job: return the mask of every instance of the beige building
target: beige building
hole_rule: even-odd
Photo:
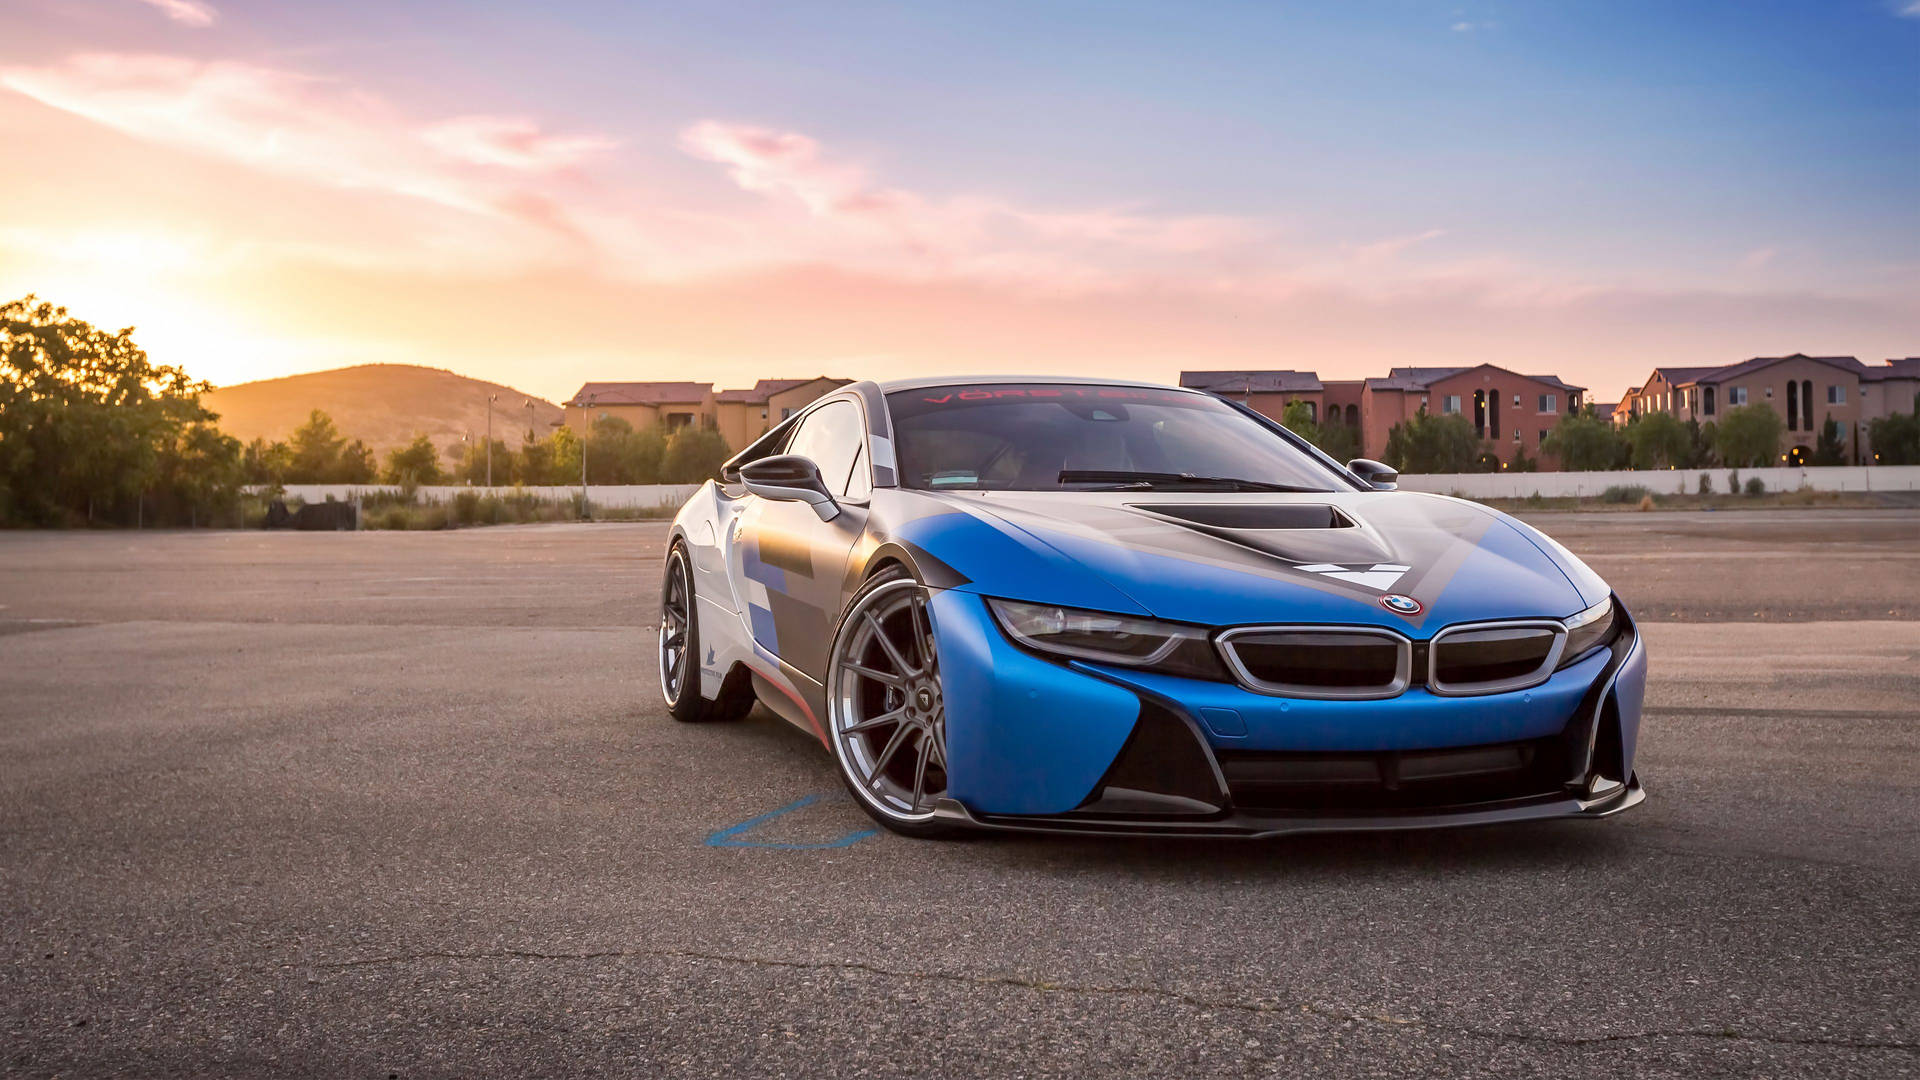
[[[1873,419],[1915,410],[1914,395],[1920,392],[1920,358],[1896,359],[1871,367],[1853,357],[1793,355],[1760,358],[1721,367],[1656,368],[1643,386],[1628,392],[1614,418],[1619,424],[1660,411],[1703,424],[1716,422],[1731,409],[1750,404],[1765,404],[1781,416],[1785,429],[1782,462],[1799,463],[1811,455],[1828,418],[1839,426],[1843,451],[1850,462],[1872,463],[1867,428]]]
[[[759,380],[752,389],[715,391],[712,383],[675,381],[657,382],[589,382],[564,404],[564,424],[583,434],[598,416],[612,416],[625,420],[637,431],[660,426],[669,433],[682,427],[697,425],[720,431],[730,447],[738,451],[779,421],[850,379],[816,378]]]
[[[821,376],[808,379],[761,379],[752,388],[721,391],[715,397],[718,428],[732,449],[740,450],[778,423],[812,402],[852,380]]]
[[[689,382],[588,382],[564,406],[564,424],[583,435],[598,416],[612,416],[626,421],[636,430],[645,430],[658,425],[670,430],[701,423],[713,426],[715,392],[711,383]]]
[[[1485,452],[1507,464],[1521,453],[1541,462],[1541,442],[1561,418],[1580,410],[1584,389],[1550,375],[1523,375],[1489,364],[1468,367],[1426,368],[1394,367],[1387,377],[1323,382],[1316,373],[1290,370],[1181,372],[1180,385],[1241,402],[1268,417],[1281,420],[1285,406],[1297,400],[1306,404],[1315,423],[1354,427],[1362,457],[1382,457],[1391,428],[1426,409],[1433,414],[1455,413],[1471,420]]]

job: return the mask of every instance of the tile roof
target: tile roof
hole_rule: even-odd
[[[1691,366],[1687,367],[1657,366],[1652,371],[1663,376],[1670,385],[1680,386],[1692,383],[1701,377],[1721,370],[1721,366]]]
[[[1370,389],[1401,390],[1427,390],[1435,382],[1480,367],[1490,367],[1500,371],[1568,391],[1579,391],[1587,388],[1565,382],[1557,376],[1520,374],[1491,363],[1466,367],[1394,367],[1385,379],[1368,379],[1367,384]]]
[[[1595,403],[1590,406],[1596,418],[1604,420],[1610,419],[1618,407],[1618,403]]]
[[[1920,378],[1920,356],[1907,358],[1889,358],[1884,365],[1863,366],[1862,381],[1880,381],[1893,378]]]
[[[590,398],[598,405],[641,404],[648,405],[702,403],[712,391],[712,384],[701,382],[588,382],[565,404],[574,407],[584,406]]]
[[[1795,353],[1787,356],[1754,358],[1744,362],[1713,369],[1707,374],[1697,377],[1693,382],[1716,384],[1732,378],[1743,377],[1778,363],[1795,359],[1816,361],[1858,375],[1868,370],[1856,358],[1849,356],[1818,357]]]
[[[1323,386],[1315,372],[1288,370],[1224,370],[1220,371],[1182,371],[1179,383],[1182,387],[1202,390],[1216,394],[1290,392],[1309,392],[1322,390]]]
[[[762,404],[766,403],[772,395],[805,384],[829,378],[821,376],[810,378],[784,379],[759,379],[752,388],[733,389],[722,391],[716,394],[716,401]]]

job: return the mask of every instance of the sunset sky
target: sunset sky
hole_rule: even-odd
[[[33,291],[100,325],[134,325],[153,356],[221,384],[363,362],[441,366],[561,400],[587,379],[697,379],[739,386],[759,377],[996,371],[1100,374],[1172,381],[1181,368],[1281,367],[1347,379],[1401,365],[1494,364],[1563,376],[1610,402],[1654,365],[1720,363],[1785,352],[1920,356],[1920,0],[1226,3],[495,3],[244,0],[0,0],[0,300]]]

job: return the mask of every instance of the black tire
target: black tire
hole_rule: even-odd
[[[896,620],[925,619],[924,593],[914,597],[921,584],[902,567],[890,566],[872,576],[849,603],[836,630],[827,673],[827,718],[830,746],[840,778],[862,810],[891,832],[914,838],[949,839],[965,835],[965,830],[932,815],[932,800],[945,792],[944,700],[938,689],[937,649],[928,624],[910,639],[917,641],[913,676],[900,672],[900,705],[895,709],[891,690],[878,686],[862,687],[843,666],[843,660],[856,659],[863,666],[867,658],[846,656],[865,639],[869,651],[878,644],[860,620],[890,600],[896,607],[887,617]],[[911,738],[915,739],[913,752],[920,756],[904,799],[898,786],[887,796],[886,765]],[[888,694],[880,710],[909,713],[914,719],[896,722],[897,732],[886,727],[872,728],[869,735],[860,700]],[[910,709],[905,701],[920,690],[931,687],[935,710]],[[937,795],[925,784],[936,767],[940,783]],[[875,787],[863,788],[858,775],[869,772]],[[905,598],[907,611],[900,615],[898,605]],[[875,751],[879,741],[887,742],[887,748]],[[849,755],[867,759],[856,765]],[[918,613],[911,610],[914,602],[921,604]]]
[[[677,721],[692,723],[734,720],[747,715],[755,701],[744,680],[730,680],[718,700],[708,700],[700,693],[700,646],[698,613],[690,564],[684,545],[676,542],[669,550],[662,582],[662,622],[657,656],[663,699],[671,716]],[[675,657],[670,635],[676,631],[683,635]],[[677,674],[669,668],[677,662]],[[674,626],[677,611],[679,626]]]

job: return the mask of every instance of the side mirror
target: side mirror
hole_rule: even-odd
[[[1355,458],[1348,463],[1348,469],[1372,489],[1384,491],[1397,490],[1397,482],[1398,474],[1396,470],[1380,462],[1369,459]]]
[[[826,486],[815,463],[801,455],[778,455],[749,462],[739,467],[739,474],[748,492],[765,499],[776,501],[796,501],[809,503],[822,521],[830,521],[839,514],[840,510]]]

